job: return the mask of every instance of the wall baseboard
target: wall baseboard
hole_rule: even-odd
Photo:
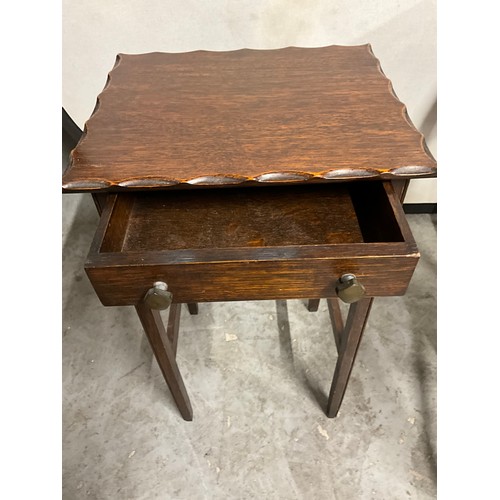
[[[407,214],[437,214],[437,203],[404,203],[403,206],[404,212]]]

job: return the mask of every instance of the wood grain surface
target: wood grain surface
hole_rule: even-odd
[[[203,192],[125,193],[110,195],[99,224],[85,267],[88,276],[103,305],[137,305],[155,281],[163,281],[167,283],[176,303],[241,300],[257,300],[334,297],[336,281],[345,273],[354,273],[365,287],[368,296],[387,296],[404,294],[419,258],[419,254],[391,182],[357,182],[327,186],[282,186],[278,188],[263,188],[224,190],[205,190],[201,199],[197,195]],[[262,217],[249,216],[249,208],[259,198]],[[194,209],[176,210],[176,203],[183,207],[182,199],[193,204]],[[291,216],[291,220],[283,215],[283,206]],[[370,228],[375,222],[379,229]]]
[[[126,234],[121,251],[153,251],[186,249],[291,246],[343,243],[359,243],[363,240],[347,185],[339,183],[333,187],[321,185],[307,186],[291,186],[285,189],[273,187],[262,189],[235,188],[228,190],[213,189],[190,191],[139,193],[133,196]]]
[[[428,177],[436,175],[436,163],[426,146],[423,136],[415,129],[368,44],[357,46],[334,46],[318,48],[288,48],[272,50],[242,50],[227,52],[154,53],[135,55],[119,55],[103,92],[99,95],[94,113],[86,123],[83,137],[72,152],[69,166],[63,177],[63,191],[106,191],[272,184],[330,182],[342,180]]]

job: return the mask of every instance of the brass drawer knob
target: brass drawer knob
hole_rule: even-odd
[[[335,289],[338,296],[343,302],[350,304],[359,301],[365,294],[365,289],[363,285],[359,282],[355,275],[351,274],[345,274],[337,281]]]
[[[173,299],[173,294],[168,291],[168,287],[166,283],[160,281],[153,283],[153,287],[148,290],[143,300],[150,309],[160,310],[164,310],[168,308],[171,304]]]

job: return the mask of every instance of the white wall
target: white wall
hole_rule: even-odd
[[[417,128],[425,135],[430,150],[436,157],[436,0],[218,0],[63,0],[63,105],[70,115],[81,128],[92,112],[96,98],[104,86],[108,72],[112,67],[117,53],[140,53],[156,51],[179,52],[201,49],[212,50],[232,50],[242,48],[278,48],[291,45],[306,47],[371,43],[375,54],[381,61],[383,70],[392,81],[397,95],[407,106],[409,115]],[[436,179],[431,179],[412,180],[406,201],[410,203],[436,202]]]

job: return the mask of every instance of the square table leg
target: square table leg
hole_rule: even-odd
[[[318,309],[320,301],[320,299],[309,299],[307,305],[308,311],[311,312],[316,312]]]
[[[167,384],[182,416],[185,420],[190,421],[193,419],[193,412],[186,389],[175,358],[175,352],[174,343],[176,346],[177,332],[179,324],[178,319],[180,309],[180,305],[175,304],[172,306],[179,306],[170,311],[169,325],[174,329],[167,333],[164,327],[159,311],[148,308],[144,303],[135,306],[135,307],[152,349]]]
[[[198,303],[189,303],[187,304],[189,312],[192,315],[197,315],[198,313]]]
[[[169,315],[167,325],[166,333],[169,340],[172,346],[174,356],[176,356],[178,340],[179,329],[181,310],[181,304],[171,304],[169,311]]]
[[[340,340],[339,353],[332,383],[326,412],[328,417],[336,417],[340,408],[358,349],[368,317],[373,300],[373,298],[364,298],[350,305],[345,327]]]
[[[327,299],[327,303],[333,331],[335,341],[338,353],[340,354],[341,350],[342,339],[344,331],[344,325],[343,321],[341,307],[340,309],[339,299],[335,297]]]

